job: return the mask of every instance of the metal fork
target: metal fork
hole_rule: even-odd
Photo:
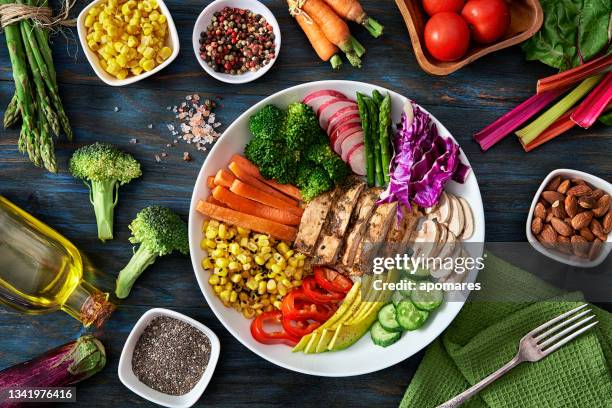
[[[499,369],[465,391],[448,401],[438,406],[437,408],[453,408],[461,405],[470,398],[501,377],[513,368],[525,361],[536,362],[542,359],[596,325],[598,321],[585,325],[593,319],[595,315],[588,315],[591,309],[581,310],[589,305],[583,304],[541,325],[525,335],[520,341],[518,352],[514,358]],[[571,326],[565,327],[574,322]]]

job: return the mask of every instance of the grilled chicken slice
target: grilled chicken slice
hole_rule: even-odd
[[[381,189],[369,189],[362,194],[357,205],[352,219],[350,231],[345,240],[345,245],[339,267],[346,269],[352,268],[354,258],[360,243],[368,225],[368,222],[372,214],[376,208],[376,202],[380,193]]]
[[[358,199],[365,186],[365,182],[357,182],[338,195],[327,221],[317,247],[316,254],[314,261],[316,264],[331,265],[336,262],[346,232],[354,209],[358,201]]]
[[[396,219],[397,209],[397,202],[378,205],[370,220],[366,232],[357,250],[351,270],[351,274],[364,274],[370,266],[368,260],[374,255],[371,251],[375,248],[368,248],[369,244],[374,244],[381,243],[387,235],[392,223]]]
[[[295,250],[306,255],[312,255],[323,226],[326,220],[331,207],[335,203],[335,198],[340,188],[336,188],[333,190],[325,193],[313,199],[307,206],[302,216],[297,236],[293,246]]]

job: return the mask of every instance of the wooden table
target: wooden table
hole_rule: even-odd
[[[282,28],[282,49],[276,65],[264,78],[247,85],[225,85],[205,75],[193,55],[191,38],[194,21],[207,1],[173,0],[167,2],[178,28],[182,48],[178,59],[158,75],[125,88],[108,87],[95,76],[82,51],[60,37],[55,37],[54,53],[62,97],[75,132],[75,143],[57,142],[59,174],[50,174],[34,167],[17,151],[18,130],[3,131],[0,140],[0,193],[66,235],[104,276],[97,276],[101,286],[112,288],[115,275],[132,255],[127,226],[139,209],[152,204],[168,205],[186,218],[192,190],[199,169],[207,156],[184,144],[166,148],[173,139],[166,126],[174,117],[165,107],[178,104],[193,92],[208,98],[224,97],[216,113],[225,126],[265,96],[300,83],[326,79],[342,79],[369,82],[394,90],[417,101],[441,120],[461,143],[472,164],[482,192],[486,214],[486,234],[488,241],[524,241],[524,219],[531,199],[543,177],[554,168],[570,167],[612,179],[612,162],[610,158],[611,131],[599,125],[587,132],[575,130],[527,155],[513,136],[483,155],[471,135],[534,93],[536,80],[555,71],[537,62],[525,62],[519,47],[495,53],[445,78],[426,75],[417,65],[403,21],[392,0],[363,2],[365,8],[385,25],[385,35],[376,41],[356,26],[353,33],[368,49],[361,71],[347,65],[337,73],[318,61],[297,25],[289,18],[284,1],[265,1],[275,14]],[[241,405],[260,406],[397,406],[420,361],[422,353],[386,370],[353,378],[320,378],[299,374],[274,366],[246,349],[225,330],[208,307],[196,283],[188,257],[170,256],[160,260],[141,277],[132,293],[99,334],[108,351],[109,362],[104,371],[78,386],[79,406],[97,407],[118,406],[141,406],[149,404],[126,389],[117,378],[117,365],[121,347],[136,320],[151,307],[167,307],[192,316],[212,328],[222,340],[222,355],[214,377],[198,406],[236,407]],[[115,218],[116,239],[103,245],[96,237],[96,224],[85,186],[66,172],[68,157],[76,147],[96,141],[110,142],[132,153],[143,165],[144,177],[122,188]],[[77,321],[60,312],[45,316],[24,316],[2,307],[0,311],[0,369],[9,366],[77,337],[82,330]],[[7,49],[0,45],[0,106],[6,106],[14,90]],[[182,161],[183,151],[191,152],[193,162]],[[168,155],[158,163],[154,157],[163,151]]]

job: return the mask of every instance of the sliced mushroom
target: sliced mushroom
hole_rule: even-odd
[[[437,256],[440,258],[447,258],[452,256],[455,250],[455,246],[457,245],[457,239],[454,233],[448,230],[446,241],[444,244],[441,243],[440,251]]]
[[[454,261],[447,267],[445,267],[439,270],[433,271],[431,273],[432,277],[438,278],[440,282],[444,283],[450,281],[454,278],[451,276],[455,274],[454,269],[454,265],[455,265]],[[454,248],[452,255],[451,253],[451,258],[454,260],[461,254],[462,247],[460,243],[457,243]],[[443,262],[444,267],[445,266]]]
[[[418,256],[422,255],[426,257],[429,257],[433,247],[435,246],[439,239],[440,235],[440,230],[437,222],[430,220],[425,220],[422,224],[420,229],[417,234],[413,248],[414,252],[414,256]]]
[[[470,206],[466,199],[462,197],[457,197],[460,203],[464,214],[465,222],[464,228],[460,239],[465,240],[470,239],[474,232],[474,217]]]
[[[457,198],[453,195],[449,195],[450,204],[451,210],[451,217],[448,223],[448,229],[456,235],[454,236],[461,236],[464,228],[465,218],[461,204]]]
[[[446,243],[448,235],[448,228],[443,224],[439,224],[438,222],[438,226],[440,233],[438,240],[432,247],[432,250],[430,254],[431,257],[435,257],[439,256],[439,254],[443,247]]]
[[[434,206],[427,208],[424,209],[424,213],[427,215],[429,215],[436,212],[437,211],[439,207],[438,205],[434,205]]]
[[[445,192],[443,192],[439,200],[437,213],[439,222],[445,224],[449,222],[451,218],[451,207],[450,196]]]

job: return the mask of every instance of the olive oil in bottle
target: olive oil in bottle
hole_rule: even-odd
[[[114,305],[108,301],[108,293],[104,293],[83,279],[83,263],[79,252],[75,246],[59,233],[12,203],[0,194],[0,301],[21,311],[30,314],[39,314],[52,312],[61,309],[80,321],[86,326],[94,325],[100,327],[114,309]]]

